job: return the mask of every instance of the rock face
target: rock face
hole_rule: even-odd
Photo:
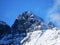
[[[0,40],[4,35],[9,34],[11,33],[10,29],[11,30],[10,26],[5,23],[6,22],[0,21]]]
[[[39,17],[37,19],[37,15],[36,17],[32,12],[28,11],[25,11],[25,12],[18,16],[13,25],[12,24],[12,28],[16,33],[18,31],[20,33],[27,32],[25,31],[29,28],[30,29],[34,28],[34,26],[37,26],[35,27],[40,26],[40,29],[42,29],[42,27],[44,24],[44,20],[43,19]],[[27,30],[30,31],[32,30]]]

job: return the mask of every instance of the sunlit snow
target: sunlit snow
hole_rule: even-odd
[[[60,45],[60,30],[56,30],[56,29],[48,29],[48,30],[46,30],[42,36],[40,36],[42,32],[43,33],[42,30],[39,30],[39,31],[37,30],[37,31],[30,32],[29,35],[27,35],[27,37],[25,37],[21,42],[23,45]],[[28,34],[28,33],[27,34]]]

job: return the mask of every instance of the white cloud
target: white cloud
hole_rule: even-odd
[[[55,0],[54,3],[53,7],[51,9],[50,8],[48,13],[53,13],[57,11],[59,8],[60,10],[60,0]]]
[[[58,14],[54,13],[50,15],[50,19],[52,19],[52,21],[59,21],[60,19],[60,15],[57,13]]]
[[[60,15],[59,10],[60,12],[60,0],[55,0],[54,3],[53,7],[49,9],[48,8],[47,14],[47,18],[51,19],[49,20],[55,22],[60,28]]]

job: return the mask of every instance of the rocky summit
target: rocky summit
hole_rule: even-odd
[[[49,45],[50,44],[50,42],[47,43],[47,41],[50,41],[50,38],[51,38],[51,39],[53,43],[51,44],[52,45],[54,44],[54,45],[60,45],[55,42],[55,44],[52,39],[54,39],[57,38],[57,41],[58,41],[58,39],[60,39],[59,36],[60,35],[60,31],[57,31],[58,30],[57,27],[51,22],[48,23],[48,25],[46,25],[45,21],[41,17],[39,17],[30,11],[26,11],[19,15],[16,19],[11,27],[9,25],[2,21],[0,21],[0,45],[44,45],[44,43],[46,43],[46,45]],[[56,35],[58,36],[58,38],[56,37]],[[55,35],[55,33],[57,34]],[[51,36],[52,34],[53,36]],[[52,37],[54,37],[52,38]],[[45,42],[43,43],[43,42]],[[57,32],[58,32],[58,33]],[[46,35],[47,35],[47,36]],[[55,36],[54,36],[55,35]],[[46,36],[46,37],[45,36]],[[50,36],[50,37],[49,37]],[[55,40],[56,41],[56,40]],[[59,43],[59,42],[58,42]]]
[[[13,25],[12,24],[12,29],[16,31],[17,32],[18,30],[19,33],[26,32],[27,29],[31,27],[34,28],[34,26],[38,26],[39,25],[43,26],[44,24],[44,20],[41,18],[34,15],[36,14],[33,14],[33,13],[29,11],[26,11],[24,12],[18,16]],[[41,28],[42,30],[42,27]]]

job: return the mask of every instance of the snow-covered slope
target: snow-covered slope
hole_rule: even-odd
[[[60,38],[60,35],[57,33],[60,33],[60,30],[47,30],[39,39],[35,44],[36,45],[60,45],[60,40],[59,42]]]
[[[25,42],[21,45],[60,45],[60,30],[53,29],[50,29],[46,30],[42,36],[40,36],[42,32],[41,30],[32,32],[32,33],[27,41],[26,39]],[[28,34],[27,37],[29,36]],[[21,41],[22,42],[24,39]],[[25,36],[25,38],[26,38],[26,37]],[[29,40],[29,41],[28,42],[28,40]]]
[[[42,32],[41,30],[37,30],[39,31],[35,31],[27,33],[27,37],[26,37],[20,42],[24,45],[29,45],[27,44],[31,45],[34,45],[35,42],[36,44],[37,38],[38,40]]]

